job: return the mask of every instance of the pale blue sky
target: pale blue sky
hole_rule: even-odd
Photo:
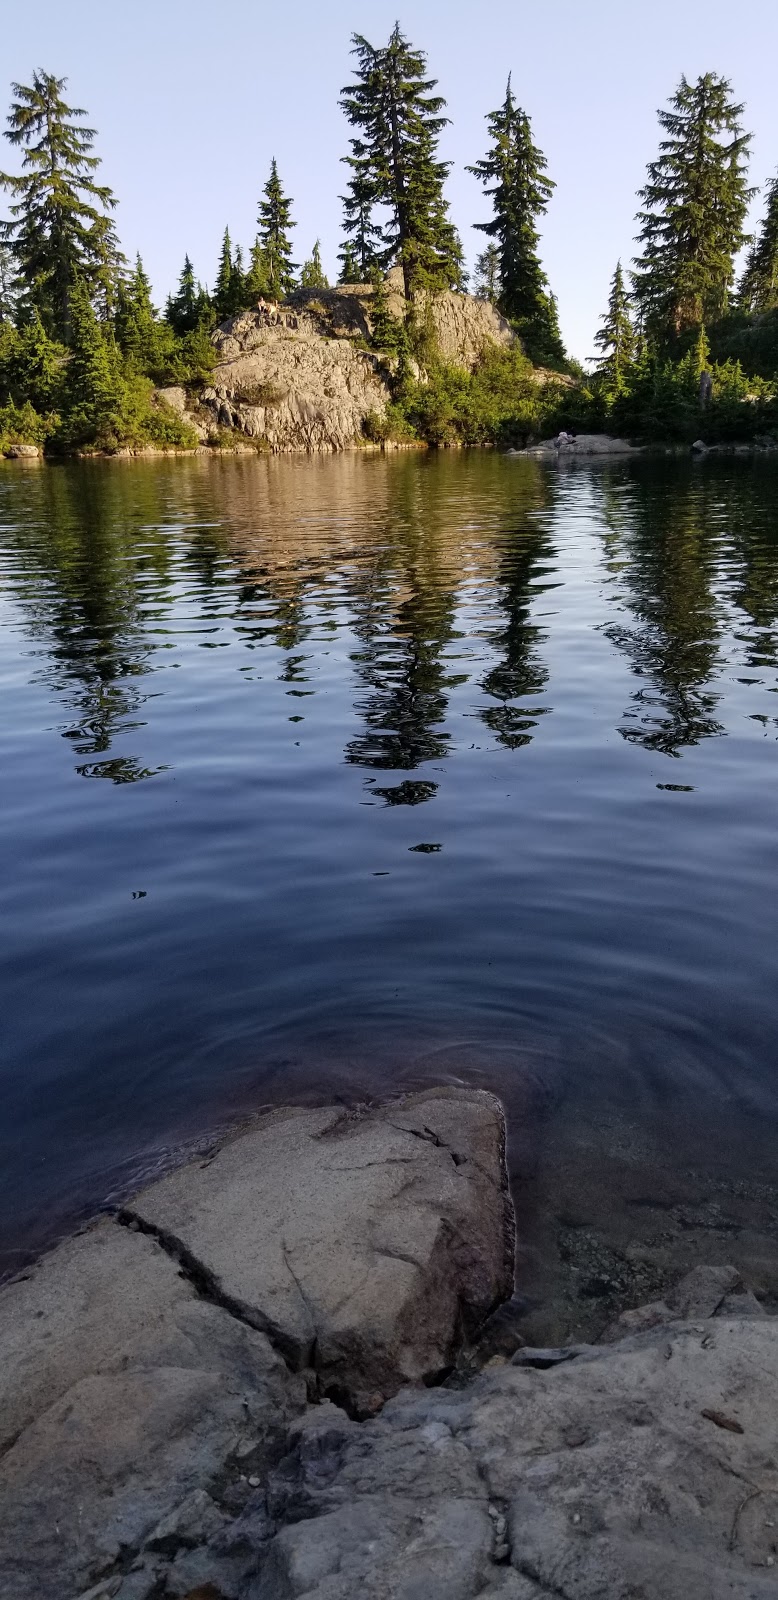
[[[501,101],[508,70],[558,186],[544,224],[543,258],[559,304],[562,329],[572,353],[587,357],[616,258],[631,256],[635,194],[657,145],[656,113],[680,77],[712,69],[731,77],[753,134],[752,181],[760,185],[778,168],[778,8],[773,0],[654,0],[649,9],[614,0],[557,0],[545,6],[510,0],[414,0],[403,5],[348,0],[268,6],[236,0],[220,8],[213,0],[113,0],[37,0],[36,4],[8,6],[3,19],[2,89],[37,66],[68,77],[70,100],[87,108],[103,159],[101,175],[119,196],[118,226],[127,255],[140,249],[160,303],[175,282],[186,249],[204,281],[212,282],[223,227],[247,247],[254,236],[257,198],[274,153],[285,185],[294,198],[296,259],[303,259],[319,235],[326,270],[335,277],[347,128],[336,101],[349,76],[349,37],[356,30],[382,43],[397,16],[412,42],[426,50],[452,120],[442,151],[454,164],[447,193],[471,263],[483,240],[470,225],[487,215],[479,186],[463,167],[484,152],[484,115]],[[15,154],[8,149],[0,160],[14,168]]]

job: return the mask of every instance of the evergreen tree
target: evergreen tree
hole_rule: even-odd
[[[622,266],[619,260],[612,280],[607,311],[602,319],[602,326],[594,337],[594,342],[602,352],[598,362],[601,376],[606,392],[616,395],[622,392],[635,354],[635,334],[630,315],[630,297],[625,287]]]
[[[373,266],[383,264],[386,253],[383,247],[382,232],[374,217],[376,198],[375,186],[369,175],[367,157],[353,155],[342,159],[353,168],[347,194],[341,197],[344,210],[343,224],[344,242],[338,258],[342,263],[341,282],[369,282]],[[348,270],[349,277],[342,276]],[[352,146],[359,142],[352,140]]]
[[[108,439],[116,428],[124,395],[116,347],[105,335],[96,317],[86,285],[77,279],[70,292],[69,324],[70,332],[70,353],[64,381],[64,438],[69,445]]]
[[[18,298],[18,283],[13,254],[8,245],[0,243],[0,324],[13,321],[16,314]]]
[[[202,285],[196,282],[193,266],[190,258],[186,254],[176,294],[168,298],[165,310],[165,318],[177,335],[182,336],[203,327],[210,327],[214,319],[214,313],[211,299]]]
[[[668,110],[658,112],[663,135],[658,158],[648,166],[648,181],[639,194],[644,206],[638,213],[641,254],[635,261],[633,275],[634,292],[648,336],[662,340],[722,316],[728,308],[735,255],[745,241],[743,226],[751,191],[747,186],[747,158],[750,138],[741,128],[742,105],[733,102],[729,81],[709,72],[690,84],[683,76]]]
[[[140,372],[154,368],[160,351],[160,330],[156,312],[151,299],[151,286],[138,253],[133,272],[126,281],[119,284],[115,327],[116,339],[123,353]]]
[[[531,355],[536,359],[565,359],[556,317],[556,308],[538,255],[539,237],[537,222],[546,209],[556,184],[546,174],[546,160],[533,141],[530,121],[525,111],[516,104],[509,77],[504,104],[486,117],[491,142],[487,155],[468,169],[482,184],[492,200],[493,216],[488,222],[475,225],[495,242],[499,253],[500,310],[517,326]]]
[[[492,243],[476,258],[474,278],[474,292],[476,296],[496,304],[500,297],[501,290],[500,267],[500,253],[497,245]]]
[[[341,266],[338,282],[342,285],[362,283],[362,278],[355,248],[349,243],[345,241],[343,247],[338,256]]]
[[[106,315],[112,307],[117,274],[123,263],[110,213],[116,202],[111,190],[95,181],[94,174],[101,161],[92,153],[95,131],[79,123],[85,112],[67,105],[61,96],[67,80],[36,71],[31,86],[13,84],[14,99],[5,135],[13,145],[24,149],[21,176],[0,175],[0,181],[16,198],[10,209],[12,221],[2,224],[2,236],[11,245],[24,295],[38,308],[49,330],[68,340],[70,295],[77,280],[100,302]]]
[[[57,407],[62,384],[64,347],[49,338],[36,308],[31,308],[18,329],[6,322],[0,330],[0,400],[7,399],[20,406],[28,402],[43,416]]]
[[[740,283],[738,296],[741,307],[750,313],[761,313],[778,305],[778,175],[768,182],[766,210],[758,235],[749,252],[744,272]]]
[[[213,296],[213,303],[217,316],[220,321],[225,319],[231,315],[233,310],[233,290],[232,285],[233,269],[232,246],[228,227],[225,228]]]
[[[448,120],[442,113],[445,99],[433,93],[437,81],[426,76],[426,56],[411,46],[396,23],[386,47],[375,48],[361,35],[353,35],[353,53],[357,60],[356,81],[342,90],[341,105],[350,123],[361,132],[351,143],[352,156],[345,158],[362,185],[365,204],[385,206],[389,217],[381,230],[382,248],[378,258],[382,265],[398,257],[403,271],[406,297],[410,299],[418,288],[458,287],[462,281],[462,252],[457,232],[449,218],[443,190],[450,164],[437,159],[439,137]]]
[[[292,260],[292,248],[288,231],[295,226],[291,219],[291,200],[284,195],[275,158],[273,158],[269,177],[263,191],[264,196],[259,205],[259,236],[267,267],[269,292],[272,299],[279,300],[285,298],[294,286],[294,274],[297,266]]]
[[[251,250],[249,269],[245,281],[245,300],[248,305],[257,300],[267,298],[270,294],[270,279],[266,256],[261,241],[257,238]]]
[[[313,247],[311,258],[302,264],[300,280],[301,286],[306,288],[323,289],[330,287],[322,266],[320,251],[320,242],[317,238]]]
[[[230,305],[231,315],[243,308],[246,302],[246,285],[247,275],[244,268],[243,253],[242,248],[238,243],[236,247],[232,265],[232,271],[230,283]]]

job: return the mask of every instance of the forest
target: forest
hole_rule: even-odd
[[[768,184],[756,233],[748,235],[750,137],[729,80],[712,72],[679,83],[659,117],[658,153],[638,191],[635,240],[603,290],[603,312],[590,372],[568,356],[560,334],[556,299],[542,264],[540,228],[556,186],[509,77],[503,100],[485,119],[484,147],[469,167],[492,207],[471,277],[444,192],[450,165],[439,157],[447,107],[425,59],[396,25],[385,46],[352,37],[352,71],[338,103],[351,130],[345,164],[338,284],[373,284],[372,346],[385,360],[392,398],[386,417],[366,429],[372,440],[420,440],[434,445],[526,442],[566,426],[661,442],[772,441],[778,434],[778,175]],[[99,178],[100,156],[84,110],[66,103],[67,80],[36,70],[29,84],[14,83],[5,137],[17,155],[18,172],[0,172],[8,204],[0,226],[0,451],[31,444],[51,455],[124,449],[190,449],[199,442],[189,423],[157,397],[158,389],[180,384],[195,396],[214,365],[213,329],[258,300],[283,302],[299,291],[329,288],[317,240],[301,265],[293,259],[294,206],[274,157],[258,203],[256,237],[246,253],[225,227],[216,280],[206,288],[187,253],[175,289],[160,312],[141,259],[126,261],[114,219],[117,197]],[[442,361],[422,308],[442,290],[468,291],[493,303],[519,336],[513,349],[487,351],[472,374]],[[392,265],[402,268],[407,314],[401,319],[388,313],[383,276]]]

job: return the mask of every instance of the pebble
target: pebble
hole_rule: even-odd
[[[248,1477],[248,1481],[249,1485],[253,1488],[259,1487],[261,1481],[259,1477],[253,1475]]]

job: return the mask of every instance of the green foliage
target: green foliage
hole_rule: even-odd
[[[762,313],[778,306],[778,175],[768,182],[766,210],[758,235],[749,252],[744,272],[739,286],[738,299],[741,309],[751,313]]]
[[[259,205],[259,239],[266,265],[269,297],[275,300],[283,300],[293,289],[296,266],[292,259],[292,248],[288,231],[296,225],[291,221],[291,200],[284,195],[275,158],[273,158],[269,177],[263,191],[264,196]]]
[[[390,312],[385,281],[380,269],[376,266],[372,269],[371,278],[373,292],[370,307],[371,333],[371,344],[374,349],[394,355],[406,353],[408,348],[408,340],[405,325]]]
[[[185,335],[203,328],[209,329],[214,325],[215,315],[212,302],[202,285],[196,282],[193,267],[190,258],[186,255],[176,294],[168,298],[165,311],[165,319],[177,335]]]
[[[258,237],[251,249],[249,268],[244,283],[244,299],[247,306],[261,299],[269,298],[271,294],[271,283],[269,266],[265,251]]]
[[[448,119],[441,114],[446,101],[433,93],[437,81],[426,76],[426,56],[412,47],[396,23],[386,47],[375,48],[361,35],[353,35],[353,53],[356,58],[356,81],[342,90],[341,105],[351,125],[360,131],[351,142],[351,155],[345,158],[353,174],[344,227],[355,246],[362,270],[398,259],[403,269],[406,296],[410,299],[419,288],[434,289],[460,286],[463,280],[463,257],[458,235],[449,217],[443,191],[450,164],[437,160],[438,139]],[[380,226],[374,219],[374,207],[385,207],[386,221]]]
[[[330,287],[322,266],[320,251],[320,242],[317,238],[313,247],[311,258],[304,262],[301,270],[300,281],[301,286],[305,288],[326,289]]]
[[[721,317],[727,310],[733,278],[735,255],[745,240],[743,229],[748,202],[753,192],[747,187],[746,166],[750,137],[743,133],[740,119],[744,108],[733,101],[729,81],[709,72],[690,85],[683,76],[668,110],[658,113],[664,136],[658,158],[648,166],[648,181],[639,194],[644,204],[638,215],[642,252],[633,269],[634,292],[646,333],[661,341],[680,334],[686,329]]]
[[[131,276],[119,285],[114,328],[117,343],[130,364],[141,372],[158,368],[163,358],[163,346],[169,329],[160,325],[151,298],[151,287],[139,254]]]
[[[19,328],[7,323],[0,326],[0,396],[20,406],[29,403],[42,415],[57,408],[61,392],[65,351],[63,346],[48,337],[38,311],[34,309]]]
[[[360,148],[360,154],[342,158],[352,169],[347,195],[342,196],[344,242],[338,258],[341,262],[340,282],[368,282],[374,267],[380,266],[385,258],[381,228],[376,222],[374,214],[377,201],[375,181],[371,173],[369,155]],[[352,141],[352,151],[360,145],[360,141]]]
[[[476,297],[496,304],[500,298],[501,288],[500,265],[500,252],[498,246],[492,241],[476,259],[473,284],[473,291]]]
[[[479,179],[492,201],[493,215],[488,222],[475,225],[491,239],[498,252],[497,271],[489,257],[495,285],[499,284],[498,308],[514,323],[528,352],[538,361],[564,361],[565,354],[558,327],[556,306],[539,259],[538,219],[545,211],[556,184],[546,174],[546,160],[533,141],[529,117],[515,102],[509,77],[504,104],[486,117],[491,142],[486,156],[467,169]]]
[[[11,446],[19,444],[32,444],[42,448],[57,426],[57,416],[50,414],[45,416],[39,415],[29,401],[18,407],[12,400],[0,406],[0,455]]]
[[[233,255],[229,229],[225,228],[212,303],[218,321],[223,321],[234,315],[247,304],[247,276],[244,272],[242,252],[239,245]]]
[[[81,124],[85,111],[68,106],[61,96],[67,80],[36,71],[31,85],[13,84],[14,96],[6,138],[24,151],[21,175],[0,174],[0,183],[12,193],[11,220],[2,225],[2,235],[11,248],[22,285],[23,297],[38,310],[49,332],[69,343],[69,309],[71,292],[77,280],[84,284],[105,318],[113,313],[117,283],[124,263],[110,214],[117,201],[108,187],[95,183],[94,174],[101,162],[92,152],[96,131]]]
[[[612,396],[618,395],[625,387],[635,354],[635,335],[630,313],[630,298],[625,287],[621,263],[619,260],[612,280],[607,311],[602,319],[602,326],[593,339],[602,353],[599,359],[600,379],[604,392]]]

